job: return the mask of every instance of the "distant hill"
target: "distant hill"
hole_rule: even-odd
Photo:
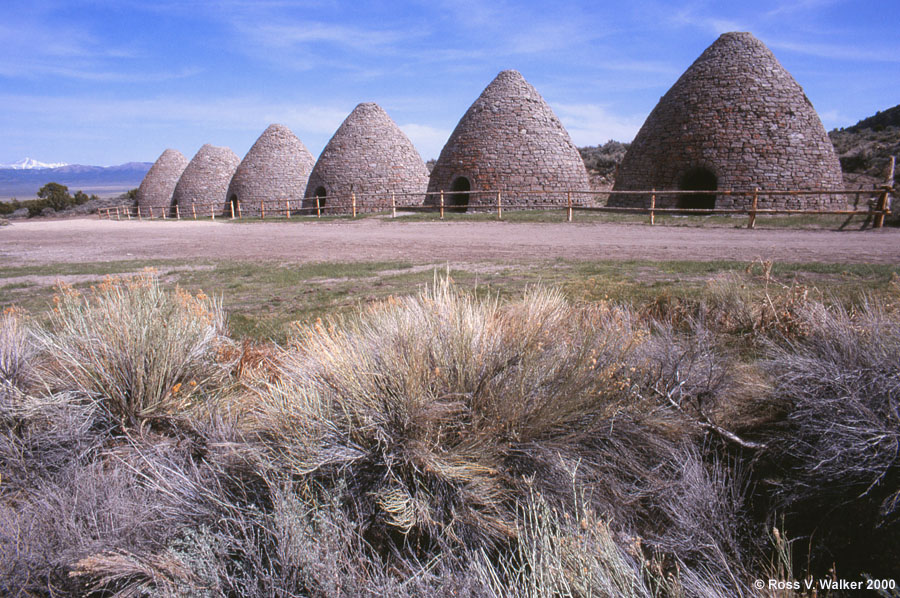
[[[619,163],[621,162],[630,144],[611,140],[602,145],[581,147],[578,150],[584,162],[590,178],[592,187],[596,190],[608,190],[612,188]]]
[[[857,131],[865,129],[870,129],[875,131],[879,131],[889,127],[900,127],[900,105],[883,111],[877,111],[875,115],[864,119],[854,125],[843,130],[847,131]]]
[[[0,199],[16,198],[25,199],[33,198],[41,187],[48,182],[55,182],[67,186],[73,193],[77,190],[81,190],[88,194],[95,194],[102,197],[114,196],[133,188],[138,187],[152,164],[148,162],[131,162],[125,164],[107,167],[80,165],[69,165],[53,168],[42,168],[22,169],[4,168],[0,169]]]
[[[829,134],[841,163],[845,181],[848,186],[866,188],[884,183],[890,155],[900,159],[900,104],[862,120],[850,127],[832,130]],[[900,182],[900,167],[895,173],[894,186]]]

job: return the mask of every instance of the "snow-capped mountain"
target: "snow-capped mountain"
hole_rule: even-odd
[[[56,168],[69,165],[66,163],[46,163],[38,161],[28,157],[27,157],[22,160],[11,164],[0,165],[0,168],[6,169],[23,170],[41,169]]]
[[[45,164],[41,166],[8,166],[0,167],[0,199],[15,197],[22,199],[32,198],[45,183],[54,182],[68,186],[71,192],[81,190],[89,194],[95,193],[102,197],[115,195],[138,186],[152,165],[150,162],[133,162],[114,166],[105,167],[73,164],[61,165]]]

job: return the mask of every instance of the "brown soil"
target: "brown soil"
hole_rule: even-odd
[[[403,260],[456,263],[494,261],[516,262],[561,259],[582,260],[772,260],[784,262],[900,263],[900,229],[857,231],[799,230],[760,230],[677,227],[600,223],[406,222],[368,218],[356,221],[309,222],[273,222],[242,224],[202,221],[110,221],[91,219],[25,221],[0,229],[0,258],[5,266],[51,263],[157,259],[268,260],[294,262]]]

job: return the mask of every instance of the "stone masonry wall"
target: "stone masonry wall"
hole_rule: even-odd
[[[230,215],[230,203],[234,197],[240,204],[240,213],[244,216],[258,216],[263,208],[267,211],[285,211],[285,200],[290,200],[291,208],[300,207],[306,188],[307,181],[315,161],[313,157],[301,141],[285,125],[273,124],[264,131],[251,148],[234,173],[226,194],[225,214]]]
[[[808,189],[840,189],[842,185],[841,169],[832,145],[817,114],[801,88],[764,44],[748,33],[726,33],[704,51],[658,103],[639,132],[620,166],[614,190],[679,189],[685,173],[694,168],[705,168],[716,175],[718,189],[751,190],[755,187],[771,190]],[[800,209],[843,207],[847,199],[836,195],[781,196],[760,196],[758,207]],[[608,205],[648,207],[649,196],[612,195]],[[715,204],[717,208],[747,208],[752,200],[748,197],[718,195]],[[658,207],[675,207],[676,196],[658,196]]]
[[[169,209],[172,204],[172,200],[175,187],[178,181],[189,162],[186,157],[178,151],[173,149],[166,149],[160,156],[147,173],[139,186],[137,194],[137,204],[144,213],[148,213],[151,208]]]
[[[351,193],[356,194],[358,210],[377,210],[389,208],[391,204],[390,194],[395,192],[397,204],[421,203],[428,181],[428,171],[413,144],[384,110],[375,103],[361,103],[347,117],[323,150],[311,173],[306,187],[304,208],[314,208],[316,190],[323,186],[327,195],[325,202],[330,211],[350,211]]]
[[[444,190],[445,197],[459,177],[467,178],[473,191],[484,190],[501,191],[503,203],[526,205],[545,203],[561,204],[567,201],[566,190],[589,190],[591,186],[583,161],[565,129],[541,95],[516,70],[500,72],[462,117],[443,149],[432,171],[426,203],[436,206],[440,197],[432,194]],[[472,194],[469,203],[490,203],[496,200],[494,196]],[[550,194],[530,195],[529,192],[555,192]]]
[[[176,186],[173,195],[173,208],[176,204],[184,216],[191,214],[192,207],[196,206],[198,215],[208,215],[212,204],[212,210],[217,214],[224,213],[227,188],[240,161],[237,155],[229,148],[206,144],[196,154],[185,169]]]

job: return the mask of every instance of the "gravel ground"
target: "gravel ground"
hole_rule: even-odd
[[[147,259],[199,259],[295,262],[408,260],[413,261],[447,261],[451,263],[544,261],[558,258],[576,260],[772,260],[784,262],[871,263],[887,264],[900,263],[900,228],[862,231],[796,230],[784,229],[763,230],[650,226],[639,224],[586,223],[408,222],[371,218],[356,221],[235,223],[202,221],[109,221],[92,218],[17,221],[0,229],[0,258],[6,266]]]

